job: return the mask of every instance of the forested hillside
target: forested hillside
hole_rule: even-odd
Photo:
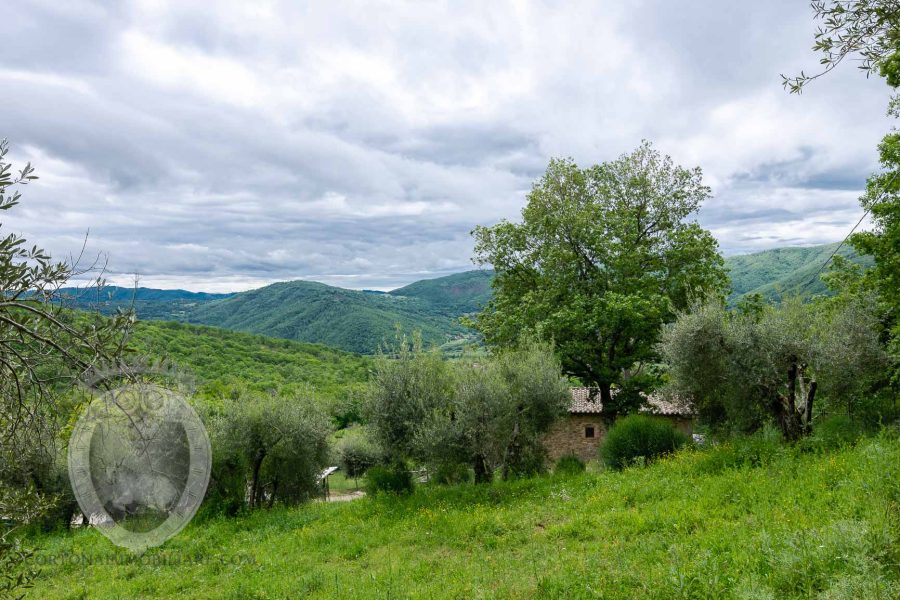
[[[490,299],[492,294],[491,285],[494,275],[493,271],[487,270],[473,270],[444,277],[417,281],[407,286],[389,292],[390,295],[417,298],[427,302],[433,311],[439,312],[452,317],[458,317],[464,314],[480,311]]]
[[[234,294],[195,292],[180,290],[167,290],[141,287],[133,288],[114,286],[107,286],[100,288],[78,288],[70,287],[59,289],[58,300],[65,305],[84,310],[97,310],[104,314],[111,314],[120,309],[127,309],[133,307],[138,317],[143,320],[185,320],[188,314],[202,304],[229,297]]]
[[[350,290],[302,280],[278,283],[254,290],[235,294],[216,294],[142,288],[107,287],[101,291],[61,290],[61,298],[77,308],[96,309],[108,315],[133,304],[140,320],[168,320],[195,323],[286,339],[321,344],[352,352],[371,354],[392,337],[398,323],[405,331],[420,330],[426,344],[440,346],[451,353],[478,340],[477,336],[458,322],[461,316],[479,311],[491,298],[494,273],[489,270],[474,270],[438,278],[422,280],[386,293]],[[808,296],[829,293],[817,272],[833,252],[837,244],[819,246],[778,248],[752,254],[728,257],[725,261],[733,285],[729,301],[733,303],[745,294],[758,293],[767,299],[776,301],[792,295]],[[844,245],[837,254],[868,267],[871,263],[870,257],[859,257],[849,245]]]
[[[747,294],[758,293],[767,299],[776,300],[795,295],[807,296],[830,293],[824,283],[817,274],[837,247],[838,242],[819,246],[778,248],[747,255],[731,256],[726,259],[726,263],[732,283],[732,292],[729,298],[732,302]],[[836,254],[854,262],[868,266],[872,264],[871,257],[860,257],[849,244],[844,244]]]
[[[385,294],[375,294],[333,287],[314,282],[295,281],[275,284],[202,305],[193,310],[187,318],[191,322],[301,341],[320,343],[352,352],[375,353],[381,345],[392,340],[397,324],[406,331],[420,330],[426,344],[440,345],[471,334],[451,315],[420,298]]]
[[[317,344],[312,344],[230,331],[218,328],[169,322],[139,322],[131,344],[140,353],[155,358],[163,358],[193,376],[200,395],[213,395],[232,386],[243,387],[252,391],[289,393],[310,386],[318,396],[336,399],[357,388],[367,380],[370,363],[368,358]]]

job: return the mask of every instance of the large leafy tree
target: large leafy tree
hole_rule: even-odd
[[[861,252],[874,256],[874,266],[865,275],[865,284],[878,292],[885,310],[885,321],[891,332],[893,356],[900,358],[900,133],[891,133],[886,136],[879,147],[881,162],[885,172],[871,176],[867,183],[866,193],[861,197],[861,204],[871,216],[873,226],[871,230],[855,234],[850,242]],[[895,381],[900,386],[900,370],[896,371]]]
[[[506,222],[474,229],[477,263],[492,265],[496,272],[493,299],[474,322],[489,344],[502,347],[515,344],[523,334],[553,340],[565,371],[598,389],[604,406],[612,413],[633,411],[640,403],[639,394],[611,393],[618,383],[633,392],[654,384],[645,367],[655,359],[655,344],[662,324],[668,321],[694,297],[722,294],[728,280],[714,238],[690,218],[710,195],[699,168],[682,168],[645,142],[634,151],[610,162],[582,169],[571,160],[552,160],[545,174],[533,185],[520,223]]]

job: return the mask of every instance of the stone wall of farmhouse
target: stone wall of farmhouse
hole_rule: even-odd
[[[605,434],[605,425],[599,414],[571,414],[559,420],[544,437],[544,444],[550,460],[554,462],[564,455],[574,454],[584,461],[589,461],[598,457],[598,448]],[[594,438],[586,438],[585,431],[586,427],[594,427]]]
[[[554,462],[564,455],[574,454],[584,461],[590,461],[598,458],[598,451],[606,432],[604,422],[598,414],[571,414],[558,421],[554,426],[543,438],[543,442],[548,454],[549,459]],[[688,435],[692,435],[693,427],[693,422],[691,418],[672,416],[664,416],[671,421],[677,429]],[[590,437],[586,435],[588,428],[593,428],[594,437]]]

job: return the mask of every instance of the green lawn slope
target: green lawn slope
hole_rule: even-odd
[[[900,598],[900,442],[883,435],[843,449],[819,454],[784,448],[755,467],[734,467],[728,446],[710,451],[687,451],[647,468],[563,477],[543,477],[483,486],[423,487],[408,498],[381,497],[338,504],[316,503],[293,509],[276,509],[234,519],[196,520],[176,538],[138,559],[115,547],[94,530],[57,534],[38,540],[44,572],[33,598],[201,597],[214,598],[820,598]]]

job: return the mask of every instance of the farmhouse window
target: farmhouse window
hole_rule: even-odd
[[[585,426],[585,438],[594,438],[595,436],[595,430],[594,426]]]

